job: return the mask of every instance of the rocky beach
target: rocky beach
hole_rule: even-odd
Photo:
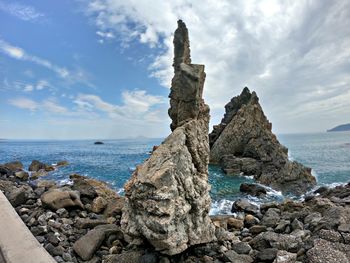
[[[203,92],[206,74],[204,65],[191,63],[189,32],[184,22],[179,20],[174,36],[174,75],[171,86],[169,115],[171,119],[171,134],[158,146],[154,147],[149,156],[143,163],[138,165],[124,187],[124,196],[119,195],[107,183],[77,174],[70,174],[69,180],[61,184],[45,179],[51,173],[70,165],[68,161],[56,160],[56,166],[34,159],[27,169],[20,160],[0,164],[0,188],[34,237],[57,262],[128,263],[226,262],[239,263],[265,262],[286,263],[308,262],[313,263],[350,263],[350,183],[331,188],[320,187],[313,191],[317,180],[311,173],[311,169],[298,162],[289,160],[287,148],[280,143],[272,132],[272,125],[263,112],[256,93],[244,88],[241,94],[233,99],[225,106],[226,112],[220,124],[209,134],[210,109],[203,99]],[[239,190],[249,196],[260,197],[266,195],[266,185],[284,193],[292,193],[301,197],[301,201],[285,199],[281,202],[271,202],[257,204],[245,198],[240,198],[232,202],[230,215],[209,215],[212,203],[211,199],[208,167],[209,163],[216,164],[229,176],[251,175],[257,183],[242,183]]]

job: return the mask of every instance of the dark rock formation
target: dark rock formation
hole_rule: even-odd
[[[327,130],[327,132],[331,132],[344,131],[350,131],[350,123],[347,124],[339,125],[331,129]]]
[[[173,66],[175,71],[170,94],[170,104],[169,115],[172,119],[171,130],[173,131],[142,165],[138,166],[131,179],[125,186],[125,206],[123,211],[122,224],[127,240],[134,243],[140,243],[145,239],[159,251],[165,254],[173,255],[182,252],[190,246],[197,244],[211,242],[214,238],[214,227],[208,215],[211,203],[209,194],[208,173],[209,149],[208,134],[209,108],[204,102],[202,95],[205,76],[203,65],[191,64],[188,34],[185,24],[180,20],[174,36],[175,57]]]
[[[266,195],[267,192],[265,188],[261,186],[256,184],[242,183],[240,186],[240,191],[254,196],[259,196]]]
[[[96,145],[100,145],[104,144],[104,143],[100,141],[97,141],[93,143]]]
[[[300,194],[310,189],[316,182],[315,178],[311,175],[311,169],[297,162],[288,161],[288,149],[279,143],[276,137],[271,131],[272,126],[264,114],[259,102],[259,100],[255,92],[250,92],[248,88],[244,88],[240,96],[235,97],[225,106],[226,112],[223,119],[219,125],[214,126],[213,132],[209,135],[211,148],[210,159],[212,163],[220,164],[224,171],[229,174],[237,174],[242,173],[246,175],[253,175],[258,182],[268,185],[284,192],[292,192],[296,194]]]

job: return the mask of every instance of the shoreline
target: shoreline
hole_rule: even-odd
[[[128,243],[125,239],[120,226],[123,204],[123,198],[118,195],[104,183],[93,179],[78,175],[71,175],[72,185],[57,186],[54,182],[39,180],[36,186],[27,181],[23,181],[15,176],[15,170],[8,169],[6,175],[1,165],[0,188],[8,198],[27,227],[42,245],[54,258],[58,262],[118,262],[155,262],[308,262],[324,262],[316,259],[328,258],[327,254],[336,255],[335,260],[326,262],[348,262],[339,260],[350,257],[350,183],[330,189],[322,187],[301,202],[286,200],[280,203],[274,202],[257,206],[245,199],[237,200],[231,206],[236,215],[219,215],[211,216],[212,221],[216,227],[215,234],[217,240],[207,244],[197,245],[176,256],[168,256],[156,251],[149,245],[145,244],[137,246]],[[65,201],[60,204],[65,207],[60,208],[46,200],[45,196],[56,192],[63,193],[77,194],[76,199]],[[288,257],[291,261],[276,261]]]

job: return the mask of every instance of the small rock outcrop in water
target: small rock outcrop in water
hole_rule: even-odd
[[[170,104],[169,115],[172,119],[171,128],[172,132],[142,165],[138,166],[131,179],[125,184],[125,206],[123,211],[122,226],[128,240],[135,244],[140,243],[145,239],[159,251],[165,254],[171,255],[178,254],[193,245],[213,241],[215,228],[209,217],[209,213],[211,202],[209,194],[208,173],[209,149],[208,131],[209,115],[209,108],[202,98],[203,87],[205,78],[204,65],[191,64],[188,34],[185,24],[180,20],[174,36],[175,57],[173,66],[175,71],[170,94]]]
[[[220,164],[224,171],[228,174],[236,174],[243,173],[247,175],[253,175],[258,182],[268,185],[284,192],[291,192],[297,194],[303,193],[315,185],[316,181],[311,174],[311,169],[297,162],[288,161],[288,149],[279,143],[276,137],[271,130],[272,126],[264,114],[259,102],[259,100],[255,92],[250,92],[248,88],[244,88],[241,95],[233,98],[225,107],[226,112],[220,124],[215,126],[213,132],[209,135],[211,148],[210,159],[212,163]]]
[[[96,145],[100,145],[105,144],[101,141],[97,141],[93,143]]]

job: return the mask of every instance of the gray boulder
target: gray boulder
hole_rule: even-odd
[[[184,23],[180,19],[174,35],[175,56],[173,65],[175,71],[170,94],[170,104],[169,115],[172,119],[171,128],[172,132],[158,148],[153,151],[151,155],[142,165],[138,166],[132,177],[125,185],[125,204],[122,217],[122,225],[126,240],[135,244],[140,243],[145,239],[162,253],[172,255],[180,253],[192,245],[210,242],[215,239],[215,228],[209,217],[211,202],[209,194],[210,187],[208,180],[209,145],[208,136],[209,108],[204,102],[202,95],[205,76],[203,65],[191,64],[189,47],[188,32]]]

